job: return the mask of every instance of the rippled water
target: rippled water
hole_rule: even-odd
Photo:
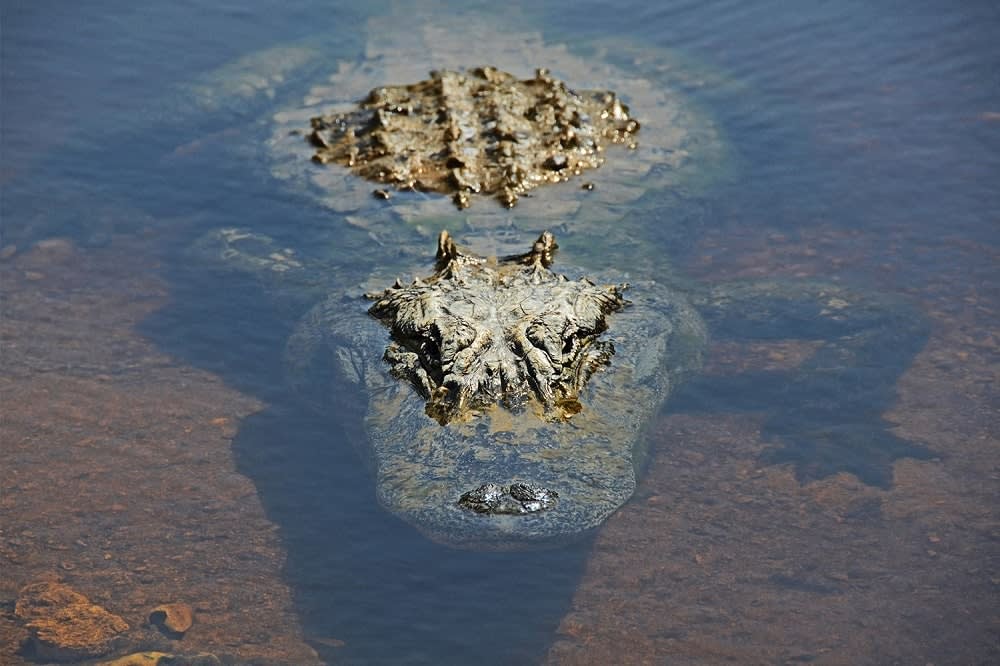
[[[834,663],[920,658],[936,663],[985,663],[996,656],[996,493],[997,245],[1000,202],[1000,10],[991,3],[734,2],[554,3],[519,13],[550,42],[572,44],[609,36],[680,53],[735,83],[724,95],[692,87],[687,94],[717,122],[731,146],[735,174],[710,193],[688,238],[652,231],[670,245],[656,249],[701,280],[802,276],[907,296],[927,317],[931,334],[893,422],[905,421],[900,437],[914,445],[889,456],[855,452],[857,459],[828,459],[806,447],[784,457],[748,456],[745,464],[772,474],[797,464],[803,494],[849,470],[860,481],[843,502],[876,500],[880,534],[898,550],[915,533],[912,551],[940,559],[933,569],[956,572],[955,588],[919,596],[921,569],[910,561],[875,577],[901,582],[887,591],[890,605],[917,594],[921,613],[882,617],[880,648],[822,652],[797,633],[747,631],[724,651],[670,651],[707,621],[695,614],[664,629],[649,609],[670,594],[693,604],[683,589],[704,555],[665,553],[660,523],[634,527],[627,556],[616,550],[617,526],[577,546],[531,554],[458,552],[431,543],[375,505],[371,479],[348,441],[361,436],[356,418],[323,418],[288,400],[281,383],[280,349],[304,304],[269,302],[256,281],[191,267],[185,249],[209,228],[249,224],[294,246],[301,231],[329,227],[330,213],[304,202],[234,157],[232,143],[255,138],[239,131],[268,108],[267,103],[224,105],[210,113],[184,108],[176,87],[247,53],[324,34],[331,57],[356,58],[367,38],[362,28],[370,16],[407,13],[384,3],[334,7],[312,1],[142,4],[102,0],[83,4],[8,1],[2,7],[1,247],[11,247],[12,276],[4,302],[9,323],[21,315],[20,295],[38,287],[45,300],[29,330],[47,330],[45,302],[71,301],[81,285],[50,285],[37,276],[57,269],[19,264],[38,242],[62,237],[97,263],[90,276],[115,275],[103,288],[126,304],[146,297],[133,280],[160,279],[165,294],[133,324],[138,336],[177,367],[207,371],[260,407],[235,425],[231,466],[250,481],[287,559],[271,573],[291,590],[293,619],[259,619],[274,636],[296,631],[330,663],[498,663],[515,659],[582,663],[604,654],[689,663],[806,660]],[[12,325],[5,333],[8,397],[47,373],[129,376],[125,366],[87,367],[85,350],[70,364],[58,342],[31,352]],[[29,469],[34,459],[8,458],[3,528],[13,585],[26,583],[47,571],[28,545],[37,529],[22,524],[17,503],[33,491],[15,471]],[[818,583],[801,572],[826,566],[818,553],[806,547],[784,560],[793,572],[766,568],[766,556],[745,566],[773,588],[813,594],[809,607],[856,598],[833,577]],[[922,460],[945,479],[922,495],[899,499],[899,460]],[[124,584],[88,578],[84,567],[64,558],[61,576],[113,608]],[[696,442],[679,445],[667,436],[690,426],[671,413],[654,443],[658,461],[713,453]],[[606,562],[642,572],[648,582],[619,599],[587,595],[611,578]],[[58,506],[44,515],[52,546],[71,523],[96,539],[104,524],[93,514],[61,518]],[[224,559],[228,546],[218,547],[219,564],[198,575],[241,586],[237,572],[253,563]],[[676,479],[653,475],[621,520],[627,523]],[[730,478],[710,476],[689,490],[723,506],[731,500]],[[860,526],[841,546],[857,561],[870,557],[871,535]],[[363,253],[368,236],[340,224],[329,232],[336,241]],[[32,437],[23,420],[8,419],[4,438],[11,443]],[[717,366],[738,366],[745,351],[719,344]],[[694,390],[681,404],[701,411],[714,398]],[[715,535],[712,547],[736,558],[742,546]],[[762,641],[789,647],[784,652],[738,652]],[[357,279],[370,265],[344,256],[343,265]],[[934,406],[954,402],[963,416],[950,422]],[[942,616],[971,614],[961,636]],[[837,631],[866,626],[861,606]],[[55,426],[73,430],[79,417],[59,411]],[[225,653],[225,639],[184,639]],[[938,545],[949,524],[963,549]],[[592,646],[578,652],[551,649],[556,640]],[[484,4],[479,11],[500,21],[506,9]],[[175,538],[197,540],[198,520]],[[832,515],[858,517],[812,497]],[[822,621],[804,633],[823,642]],[[749,523],[764,514],[741,502]],[[932,520],[942,502],[955,511]],[[962,440],[971,448],[950,450],[948,442]],[[115,265],[133,266],[123,278]]]

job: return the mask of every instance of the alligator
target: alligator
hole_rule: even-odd
[[[715,187],[738,170],[724,135],[701,106],[710,94],[752,95],[732,79],[672,53],[631,43],[574,43],[572,49],[545,43],[540,34],[503,27],[451,11],[415,24],[371,19],[363,57],[326,63],[311,46],[264,53],[199,81],[196,93],[247,89],[279,104],[254,125],[265,137],[230,142],[248,167],[261,167],[297,201],[297,225],[277,219],[207,234],[197,252],[262,276],[276,302],[293,302],[295,316],[307,311],[286,346],[288,377],[300,400],[337,416],[355,398],[364,403],[367,436],[356,445],[373,471],[378,502],[434,540],[465,548],[512,549],[555,545],[587,535],[633,495],[653,437],[647,432],[664,403],[678,409],[751,409],[767,414],[763,435],[774,443],[765,461],[792,465],[803,482],[845,470],[874,485],[887,486],[896,457],[929,455],[923,447],[895,438],[881,416],[891,401],[895,382],[926,338],[926,324],[918,312],[901,299],[833,284],[767,281],[702,286],[673,273],[663,255],[664,237],[688,243]],[[800,337],[820,341],[813,356],[791,371],[719,381],[699,374],[709,330],[714,337]],[[567,119],[553,135],[504,117],[499,107],[527,92],[537,92],[526,118]],[[441,228],[434,271],[421,279],[389,286],[387,276],[426,263],[425,247]],[[532,178],[547,185],[532,192],[516,169],[528,144],[543,148],[530,154]],[[305,68],[305,96],[288,100],[276,86]],[[353,288],[359,257],[368,261],[370,300]],[[604,151],[580,137],[605,138],[633,149]],[[585,168],[592,187],[566,182]],[[556,244],[556,233],[568,265],[555,265]],[[494,198],[468,208],[477,192]],[[606,112],[609,123],[583,122]]]

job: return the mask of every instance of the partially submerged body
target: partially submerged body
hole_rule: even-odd
[[[324,224],[372,238],[361,253],[372,269],[379,295],[370,315],[339,267],[358,257],[317,233],[328,253],[295,253],[256,231],[228,230],[211,235],[204,247],[226,261],[267,275],[276,299],[321,301],[304,318],[287,345],[289,375],[301,398],[335,415],[346,399],[365,403],[367,438],[357,446],[373,471],[379,503],[435,540],[462,547],[512,549],[556,544],[585,535],[631,497],[650,444],[644,430],[678,386],[698,371],[706,342],[706,318],[712,331],[746,337],[799,336],[823,341],[812,358],[787,374],[759,377],[736,390],[708,388],[698,379],[684,404],[700,409],[751,408],[769,413],[763,431],[777,440],[770,461],[793,463],[803,481],[846,469],[871,484],[888,485],[891,460],[927,452],[893,436],[880,416],[892,399],[895,382],[927,334],[919,314],[897,300],[826,284],[754,283],[701,287],[673,277],[661,247],[648,242],[651,229],[679,228],[731,165],[721,133],[683,92],[684,68],[665,54],[621,45],[582,56],[530,34],[511,32],[448,15],[386,35],[375,18],[363,60],[341,62],[303,97],[273,114],[265,149],[252,155],[279,180],[333,213]],[[406,172],[398,173],[406,190],[381,199],[372,197],[373,184],[340,164],[317,165],[311,158],[318,147],[340,160],[335,136],[323,128],[310,145],[311,118],[343,118],[358,112],[358,103],[376,87],[418,85],[431,69],[455,71],[485,62],[519,77],[544,66],[578,90],[615,90],[643,124],[641,144],[634,150],[607,150],[591,191],[567,181],[524,193],[513,210],[487,199],[466,210]],[[435,274],[418,282],[386,289],[386,277],[424,265],[431,232],[450,230],[467,252],[443,235]],[[577,266],[551,271],[545,231],[553,228]],[[476,184],[461,164],[444,160],[450,184]],[[503,204],[512,203],[501,182],[495,189]],[[542,248],[522,254],[531,238]],[[311,250],[312,236],[294,247]]]

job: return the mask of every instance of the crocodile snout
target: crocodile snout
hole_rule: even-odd
[[[458,501],[459,506],[482,514],[497,515],[522,515],[540,512],[554,506],[559,494],[548,489],[523,483],[513,483],[506,485],[487,483],[475,489],[462,494]]]

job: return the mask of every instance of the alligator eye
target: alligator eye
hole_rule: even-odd
[[[562,349],[562,353],[564,357],[570,355],[574,349],[576,345],[576,338],[573,336],[568,336],[565,341]]]
[[[426,357],[435,360],[439,360],[441,356],[440,354],[439,347],[435,340],[428,338],[426,338],[421,341],[421,350]]]

